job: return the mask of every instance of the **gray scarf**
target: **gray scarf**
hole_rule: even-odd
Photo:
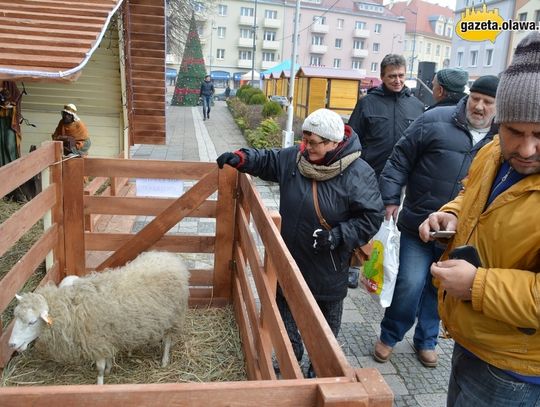
[[[325,165],[319,165],[311,163],[303,156],[301,152],[298,152],[297,159],[299,171],[304,177],[318,181],[325,181],[336,176],[342,172],[354,161],[361,156],[361,151],[357,151],[343,157],[339,160],[327,166]]]

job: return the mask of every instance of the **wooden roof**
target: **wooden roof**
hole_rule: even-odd
[[[112,16],[124,0],[0,0],[0,79],[17,80],[75,80],[98,45]]]
[[[339,69],[322,67],[303,66],[299,70],[295,76],[302,77],[319,77],[331,79],[343,79],[360,80],[366,76],[360,71],[352,69]]]

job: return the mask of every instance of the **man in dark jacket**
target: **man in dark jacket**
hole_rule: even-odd
[[[209,115],[211,108],[211,104],[212,98],[215,92],[214,86],[211,80],[210,75],[206,75],[201,85],[200,90],[200,97],[202,98],[203,106],[203,120],[209,119]]]
[[[405,86],[406,61],[402,55],[388,54],[381,60],[380,75],[383,83],[379,86],[368,90],[368,94],[358,101],[348,123],[359,136],[362,147],[362,157],[374,170],[378,177],[392,151],[393,147],[405,130],[425,110],[422,102],[412,95],[410,89]]]
[[[457,68],[446,68],[438,71],[435,75],[432,82],[433,88],[433,96],[435,103],[428,110],[436,107],[445,106],[455,106],[466,94],[464,91],[469,77],[468,72]]]
[[[397,224],[401,231],[399,270],[392,303],[385,311],[385,315],[381,323],[381,335],[375,346],[373,354],[375,360],[382,363],[390,358],[393,346],[402,339],[418,318],[413,341],[418,358],[425,367],[433,367],[437,365],[436,347],[439,330],[439,318],[437,310],[437,294],[431,278],[430,267],[433,262],[438,260],[445,246],[433,241],[425,243],[419,239],[418,227],[427,216],[457,196],[462,187],[461,181],[465,178],[473,158],[480,148],[489,142],[497,132],[497,126],[493,125],[495,110],[495,98],[498,80],[495,76],[483,76],[474,82],[469,96],[460,100],[456,106],[439,107],[425,112],[410,126],[396,145],[381,175],[379,183],[386,210],[386,219],[397,217],[402,188],[406,186],[405,200]]]
[[[303,123],[303,144],[287,148],[267,150],[257,149],[242,149],[232,153],[224,153],[216,160],[221,169],[225,163],[239,170],[280,184],[280,213],[282,217],[281,235],[336,338],[340,328],[343,309],[343,301],[347,293],[347,271],[353,249],[368,242],[380,228],[384,214],[384,209],[374,172],[360,157],[361,149],[357,136],[347,125],[345,129],[339,114],[326,109],[319,109],[309,115]],[[298,361],[302,359],[304,348],[296,324],[282,292],[279,288],[276,300]],[[328,231],[322,225],[315,209],[312,186],[315,181],[317,185],[317,194],[321,215],[332,228]]]

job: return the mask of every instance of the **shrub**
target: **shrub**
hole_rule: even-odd
[[[281,144],[281,127],[276,121],[271,118],[261,121],[261,125],[254,130],[246,130],[246,137],[248,141],[253,147],[258,148],[264,148],[279,147]]]
[[[248,101],[248,104],[253,105],[263,105],[266,101],[267,100],[265,96],[262,92],[259,92],[252,94]]]
[[[252,89],[254,88],[250,85],[243,85],[237,90],[236,97],[242,100],[242,94],[247,90]]]
[[[244,103],[248,104],[249,101],[253,94],[261,93],[262,92],[258,89],[254,88],[250,88],[248,89],[247,89],[243,92],[242,93],[240,98]]]
[[[265,103],[264,104],[262,112],[263,117],[267,118],[270,117],[274,117],[282,115],[283,111],[283,110],[280,104],[274,101],[269,101]]]

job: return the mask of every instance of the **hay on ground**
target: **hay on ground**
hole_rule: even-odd
[[[111,373],[105,377],[105,384],[132,384],[155,383],[196,382],[247,381],[241,344],[237,327],[231,307],[220,308],[190,309],[187,314],[185,330],[171,350],[171,361],[168,367],[161,368],[161,346],[157,345],[138,350],[130,355],[120,353],[115,361]],[[58,364],[41,358],[38,352],[32,348],[14,357],[5,368],[2,377],[1,386],[61,385],[96,384],[97,372],[93,364],[68,366]]]

